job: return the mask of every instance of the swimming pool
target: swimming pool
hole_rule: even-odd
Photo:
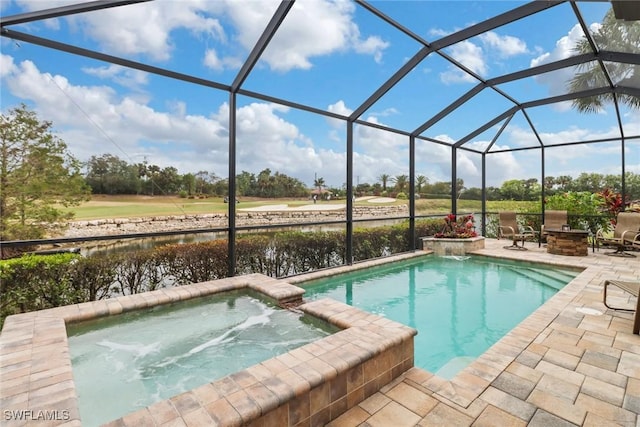
[[[100,425],[138,409],[231,374],[331,334],[339,329],[312,317],[277,308],[274,304],[241,290],[191,300],[69,325],[67,331],[81,418],[84,426]]]
[[[369,312],[384,316],[417,329],[419,334],[415,337],[415,365],[449,379],[484,352],[575,277],[578,271],[538,264],[526,263],[478,256],[450,257],[427,256],[298,284],[306,288],[305,299],[329,297]]]

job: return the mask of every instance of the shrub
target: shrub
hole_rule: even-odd
[[[71,266],[79,257],[79,255],[66,253],[45,256],[31,255],[0,261],[0,293],[2,297],[0,303],[0,314],[2,323],[6,316],[13,314],[50,308],[76,303],[84,301],[84,292],[72,281]]]
[[[65,305],[145,292],[164,287],[201,282],[223,278],[228,275],[228,243],[225,239],[206,242],[168,245],[156,248],[116,254],[84,257],[77,254],[29,255],[0,262],[0,314],[2,321],[7,315]],[[346,264],[345,235],[343,231],[320,232],[283,232],[246,235],[239,236],[236,245],[236,274],[260,273],[273,277],[281,277]],[[408,221],[397,225],[354,230],[353,244],[354,260],[365,260],[411,250],[414,237],[409,234]],[[432,235],[442,225],[440,220],[427,219],[416,221],[416,236]]]
[[[438,218],[430,218],[424,219],[416,220],[415,224],[416,234],[419,237],[428,236],[432,236],[441,230],[442,226],[442,220]]]
[[[157,267],[162,268],[166,276],[165,285],[181,285],[219,279],[227,276],[228,264],[228,250],[226,240],[217,240],[213,241],[185,244],[166,245],[155,250]]]
[[[102,256],[84,257],[75,258],[74,262],[70,264],[70,275],[75,287],[81,292],[82,296],[81,301],[93,301],[108,298],[119,293],[117,288],[114,284],[117,275],[118,257],[111,255],[100,255]]]
[[[602,216],[602,212],[605,207],[605,201],[602,195],[598,193],[582,192],[567,192],[549,196],[546,200],[545,205],[545,209],[566,210],[568,214],[568,221],[571,228],[580,229],[587,229],[594,233],[601,228],[607,231],[610,229],[610,222],[606,217]]]

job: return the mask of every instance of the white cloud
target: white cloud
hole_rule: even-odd
[[[451,34],[457,30],[447,31],[446,30],[439,28],[433,28],[428,31],[429,35],[435,38],[441,38]]]
[[[489,70],[488,59],[493,57],[502,59],[528,53],[527,45],[524,41],[516,37],[508,35],[500,35],[492,31],[482,34],[472,41],[470,40],[464,40],[453,45],[446,49],[450,56],[464,66],[475,73],[483,77],[487,75]],[[446,84],[459,83],[477,83],[476,79],[469,75],[465,72],[452,65],[445,71],[440,74],[441,81]],[[448,34],[444,30],[438,29],[431,29],[430,34],[438,36],[444,36]],[[485,49],[477,43],[477,41],[481,42]]]
[[[372,55],[376,62],[380,62],[383,52],[390,44],[377,36],[369,36],[363,40],[358,27],[353,21],[353,15],[355,11],[355,4],[342,0],[309,0],[304,2],[296,2],[261,58],[268,63],[271,69],[284,72],[294,68],[307,69],[312,67],[311,59],[316,56],[321,56],[339,52],[345,52],[352,49],[357,53]]]
[[[171,58],[176,47],[174,38],[177,31],[188,31],[194,36],[195,42],[204,45],[201,52],[203,64],[217,71],[240,68],[244,57],[252,49],[278,6],[278,2],[262,1],[242,2],[232,1],[180,0],[159,0],[152,2],[129,5],[63,18],[76,33],[83,33],[96,41],[103,50],[116,55],[133,56],[142,56],[158,61],[167,61]],[[271,69],[283,72],[293,69],[310,69],[314,57],[349,51],[372,56],[375,62],[381,63],[384,51],[391,45],[378,35],[362,36],[358,25],[354,23],[355,4],[345,0],[307,0],[295,3],[261,58]],[[29,10],[41,9],[75,2],[42,1],[20,1],[21,6]],[[229,18],[223,27],[222,18]]]
[[[354,133],[354,149],[359,154],[354,156],[354,179],[358,175],[360,183],[368,182],[372,184],[378,182],[378,178],[382,173],[393,176],[409,174],[408,164],[409,142],[409,137],[367,126],[356,125]],[[376,117],[369,117],[365,120],[371,123],[381,124]]]
[[[472,71],[482,76],[486,75],[488,68],[484,56],[483,49],[479,46],[469,41],[465,40],[454,45],[450,48],[451,57],[456,60]],[[451,65],[448,70],[440,74],[441,81],[446,84],[466,82],[477,82],[477,80],[465,72]]]
[[[211,48],[206,50],[203,60],[203,63],[206,67],[216,71],[223,71],[226,69],[239,69],[242,65],[243,61],[241,57],[227,56],[220,57],[215,49]]]
[[[75,22],[95,40],[99,43],[104,50],[121,55],[145,55],[155,60],[165,61],[170,58],[174,47],[171,38],[172,30],[185,29],[197,35],[206,35],[218,40],[225,40],[225,35],[222,26],[218,20],[204,15],[205,4],[201,2],[183,1],[179,2],[171,1],[154,2],[130,5],[105,10],[98,13],[85,14],[69,17],[70,21]]]
[[[353,110],[347,107],[343,100],[340,100],[335,103],[328,106],[327,110],[332,113],[339,114],[345,116],[350,116],[353,112]]]
[[[364,40],[360,40],[358,37],[354,42],[354,49],[357,53],[364,54],[369,54],[373,55],[374,59],[377,64],[382,62],[383,51],[390,46],[390,43],[386,42],[377,36],[371,36]]]
[[[149,162],[161,166],[175,166],[182,173],[209,170],[224,178],[227,174],[228,144],[228,105],[224,103],[213,107],[210,113],[194,114],[190,110],[190,100],[180,98],[181,93],[172,93],[173,98],[153,102],[131,93],[118,93],[107,85],[78,85],[63,76],[44,73],[31,61],[16,63],[10,55],[0,55],[0,66],[3,88],[8,94],[33,104],[40,117],[51,120],[76,157],[86,161],[91,155],[111,153],[131,162],[141,161],[140,155],[146,156]],[[256,102],[238,108],[238,171],[245,170],[255,173],[266,168],[296,177],[310,185],[316,172],[330,185],[341,186],[346,174],[344,144],[338,151],[322,148],[301,131],[297,124],[286,118],[291,109],[275,104]],[[408,174],[408,137],[356,124],[354,162],[354,178],[359,177],[360,182],[375,183],[381,174],[397,175]],[[499,185],[498,179],[528,178],[539,173],[536,162],[524,161],[522,156],[504,153],[488,155],[489,185]],[[421,143],[416,147],[419,164],[416,172],[429,177],[430,181],[450,181],[450,148],[439,144]],[[574,127],[555,133],[541,134],[544,140],[557,141],[604,138],[615,134],[615,128],[592,131]],[[509,147],[538,144],[531,132],[510,126],[505,131]],[[477,156],[460,152],[459,174],[471,178],[478,177],[480,164]],[[635,129],[635,134],[640,133],[640,112],[624,111],[625,129]],[[91,68],[92,75],[108,78],[120,75],[118,68]],[[353,111],[340,99],[326,108],[331,112],[347,115]],[[343,142],[346,138],[343,128],[329,129],[327,137]],[[365,118],[372,123],[381,123],[381,115]],[[631,155],[628,162],[631,169],[640,162]],[[448,135],[438,135],[438,139],[454,142]],[[586,152],[587,146],[580,146],[580,152]],[[554,150],[554,155],[562,150]]]
[[[40,117],[52,121],[56,132],[67,144],[71,153],[84,162],[94,155],[113,154],[129,162],[141,162],[144,155],[148,162],[162,167],[174,166],[182,173],[210,170],[222,177],[227,177],[228,147],[228,106],[225,102],[208,116],[189,114],[186,100],[166,101],[167,110],[163,111],[136,97],[118,94],[107,86],[77,86],[62,76],[43,73],[29,60],[14,65],[10,56],[1,55],[3,83],[12,95],[31,102]],[[319,148],[292,123],[285,119],[290,109],[281,105],[255,102],[237,109],[237,129],[238,171],[245,170],[256,173],[266,168],[298,178],[311,185],[314,172],[322,173],[327,183],[340,186],[345,180],[345,153]]]
[[[509,124],[498,140],[499,141],[507,144],[511,148],[532,147],[536,147],[540,145],[540,143],[529,126],[524,128],[514,124]],[[493,150],[496,150],[498,146],[494,144]]]
[[[572,51],[577,42],[582,38],[584,34],[580,26],[577,23],[568,33],[567,35],[561,38],[556,42],[555,47],[551,52],[545,52],[530,61],[531,68],[567,58],[573,55]],[[534,79],[539,83],[548,87],[549,95],[554,96],[567,93],[567,85],[576,72],[575,67],[568,67],[562,69],[535,76]],[[571,108],[571,103],[557,103],[553,106],[559,111],[566,111]]]
[[[343,100],[340,100],[335,103],[328,106],[327,111],[347,117],[353,113],[353,110],[347,107]],[[332,127],[334,131],[344,129],[346,128],[346,122],[343,120],[330,117],[327,117],[326,120],[328,124]],[[329,137],[335,141],[341,141],[340,136],[333,134]]]
[[[494,32],[490,31],[479,36],[480,38],[487,47],[490,52],[495,52],[502,57],[509,57],[527,53],[527,47],[525,42],[519,38],[507,35],[501,36]]]
[[[108,66],[91,68],[88,67],[82,68],[82,71],[88,74],[104,79],[110,79],[119,84],[129,89],[140,90],[141,87],[148,85],[148,73],[141,71],[112,64]]]
[[[395,115],[399,114],[399,111],[395,108],[391,107],[386,109],[379,112],[372,112],[371,115],[377,117],[386,117]]]
[[[11,56],[0,54],[0,78],[2,78],[13,73],[15,73],[16,69],[13,59]]]
[[[536,176],[535,173],[539,174],[539,168],[536,164],[536,172],[534,173],[528,168],[516,159],[513,152],[502,152],[493,154],[486,155],[486,163],[487,173],[486,177],[488,186],[500,186],[502,182],[508,179],[527,179]],[[509,148],[495,145],[496,150]]]
[[[622,109],[623,127],[624,131],[627,136],[636,135],[640,135],[640,109],[631,110],[625,107]]]

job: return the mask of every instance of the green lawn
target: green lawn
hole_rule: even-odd
[[[215,213],[228,211],[228,205],[220,198],[193,199],[164,196],[112,196],[99,195],[93,196],[92,200],[75,207],[61,209],[75,213],[75,220],[84,220],[114,218],[158,216]],[[286,205],[294,207],[312,204],[309,199],[264,199],[248,198],[241,199],[238,208],[250,208],[268,205]],[[446,214],[450,212],[451,201],[447,199],[418,199],[416,203],[416,210],[418,215],[437,214]],[[537,206],[537,202],[498,201],[486,203],[488,211],[533,209]],[[481,212],[481,201],[458,200],[458,211],[463,212]],[[388,206],[389,202],[377,204],[366,201],[356,201],[356,206],[370,206],[381,205]],[[332,200],[331,202],[319,201],[318,204],[344,204],[345,200]],[[408,204],[407,200],[397,200],[394,204]]]

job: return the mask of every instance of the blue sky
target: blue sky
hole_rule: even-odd
[[[145,160],[152,164],[177,167],[180,173],[206,171],[227,178],[229,95],[223,92],[3,38],[0,47],[1,107],[3,112],[23,102],[54,123],[54,129],[80,161],[110,152],[133,164]],[[418,42],[390,26],[365,9],[347,0],[298,0],[242,88],[344,115],[354,111],[422,47]],[[279,3],[265,0],[247,1],[159,0],[152,2],[16,26],[17,30],[230,85]],[[346,127],[341,121],[244,96],[238,96],[238,171],[257,173],[266,168],[293,176],[311,186],[316,175],[329,185],[339,187],[346,182]],[[446,48],[443,52],[482,77],[490,78],[568,57],[582,32],[569,4],[564,4]],[[412,131],[479,83],[439,55],[430,54],[360,118],[389,127]],[[496,1],[372,1],[372,5],[429,43],[525,3]],[[409,175],[408,138],[379,129],[357,125],[354,134],[354,182],[377,182],[380,175]],[[534,108],[528,112],[546,144],[620,135],[612,106],[594,115],[577,114],[567,103]],[[582,172],[620,173],[620,143],[599,143],[545,150],[546,175],[576,175]],[[485,90],[422,134],[451,144],[514,105],[495,91]],[[540,178],[541,151],[528,150],[487,156],[487,184],[498,185],[506,179]],[[566,92],[565,83],[573,70],[565,70],[504,84],[499,87],[521,103]],[[426,175],[430,182],[450,180],[450,149],[445,145],[421,142],[416,149],[416,174]],[[519,112],[509,123],[492,149],[527,147],[538,144],[524,116]],[[467,186],[481,186],[480,155],[460,151],[457,170]],[[17,1],[2,1],[3,16],[75,3],[43,0]],[[579,2],[578,6],[590,28],[596,28],[610,5],[606,2]],[[627,170],[640,174],[640,140],[627,142]],[[626,135],[640,135],[640,112],[622,109]],[[470,147],[486,148],[502,123],[471,140]]]

